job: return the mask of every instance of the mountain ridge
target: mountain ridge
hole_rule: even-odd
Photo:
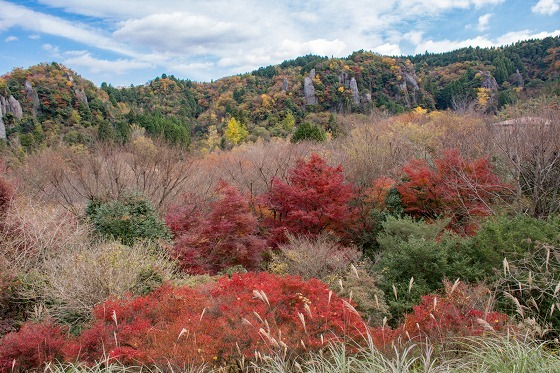
[[[225,77],[209,83],[199,83],[164,74],[140,86],[115,87],[103,82],[99,87],[70,69],[56,62],[36,65],[26,69],[16,68],[0,78],[0,137],[30,150],[45,143],[49,145],[62,141],[69,144],[88,143],[97,137],[126,142],[132,127],[142,127],[150,134],[184,146],[194,141],[224,148],[234,146],[226,135],[227,126],[233,117],[249,134],[242,141],[288,136],[305,120],[332,132],[328,125],[331,114],[370,113],[377,111],[399,113],[419,107],[430,110],[463,109],[470,107],[484,113],[494,113],[508,104],[535,94],[556,83],[560,74],[560,37],[549,37],[519,42],[504,47],[490,48],[468,47],[445,53],[427,53],[413,56],[389,57],[361,50],[341,59],[308,55],[257,69],[249,73]]]

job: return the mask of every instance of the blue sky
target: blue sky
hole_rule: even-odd
[[[9,1],[0,0],[0,74],[7,73],[15,67],[28,67],[37,63],[55,61],[64,64],[98,85],[105,81],[115,86],[144,83],[163,73],[197,81],[206,81],[249,71],[309,53],[341,57],[362,49],[390,55],[408,55],[426,51],[441,52],[471,45],[485,47],[509,44],[519,40],[560,34],[560,0],[298,0],[94,0],[32,0]]]

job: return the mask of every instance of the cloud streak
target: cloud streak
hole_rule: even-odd
[[[24,35],[13,34],[21,40],[37,40],[40,36],[43,45],[50,45],[50,49],[43,48],[45,54],[52,58],[60,58],[71,67],[84,69],[94,74],[125,74],[143,70],[176,73],[195,80],[206,80],[244,72],[307,54],[343,57],[357,50],[371,50],[381,54],[394,55],[428,51],[440,52],[467,45],[495,46],[502,40],[537,34],[528,27],[520,27],[521,31],[507,30],[498,33],[493,21],[501,16],[495,7],[506,6],[503,0],[348,0],[344,1],[322,0],[264,2],[260,0],[161,0],[156,2],[147,0],[37,0],[42,4],[41,11],[16,4],[12,1],[0,0],[0,33],[20,29],[27,31]],[[553,13],[559,0],[542,0],[533,7],[533,12]],[[439,25],[449,15],[455,15],[456,28],[434,35]],[[469,26],[466,19],[456,14],[473,14],[474,22]],[[80,55],[72,55],[76,49],[83,49]],[[490,35],[472,34],[483,32],[494,33]],[[525,6],[527,11],[531,10],[531,4]]]

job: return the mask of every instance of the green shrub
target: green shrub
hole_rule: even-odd
[[[556,217],[545,220],[541,220],[522,214],[512,217],[500,216],[487,219],[482,225],[476,236],[473,239],[472,246],[475,250],[486,273],[490,275],[493,270],[502,268],[503,259],[506,257],[511,261],[519,260],[527,253],[534,250],[536,242],[544,243],[554,245],[560,245],[560,219]]]
[[[303,141],[310,141],[321,142],[326,140],[326,135],[324,130],[316,125],[312,124],[308,122],[303,122],[298,126],[291,139],[291,143],[295,143]]]
[[[402,314],[411,310],[413,305],[419,302],[421,296],[442,289],[444,278],[453,279],[460,278],[464,281],[475,281],[485,276],[470,240],[448,232],[443,233],[443,229],[447,224],[449,220],[439,220],[429,224],[423,221],[416,221],[409,217],[399,218],[389,217],[383,224],[383,230],[378,236],[378,241],[380,248],[380,256],[372,269],[383,277],[378,285],[385,293],[394,320],[398,321]]]
[[[171,237],[170,233],[163,221],[159,219],[153,207],[150,202],[142,197],[135,195],[129,195],[117,200],[103,202],[94,200],[89,203],[86,209],[86,213],[92,222],[97,232],[103,236],[118,240],[125,245],[131,245],[136,241],[140,239],[167,239]]]

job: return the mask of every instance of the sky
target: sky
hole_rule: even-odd
[[[345,57],[358,50],[373,51],[383,55],[408,55],[427,52],[444,52],[467,46],[489,47],[510,44],[520,40],[560,35],[560,0],[265,0],[32,0],[9,1],[0,0],[0,76],[16,67],[25,68],[43,62],[58,61],[98,85],[104,82],[117,86],[140,85],[164,73],[184,79],[205,82],[250,71],[308,54],[339,57]]]

